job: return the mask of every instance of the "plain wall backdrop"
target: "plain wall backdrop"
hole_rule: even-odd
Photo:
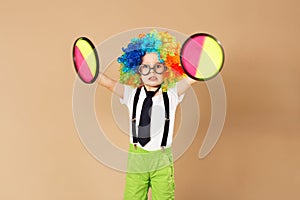
[[[135,28],[148,27],[161,27],[175,30],[190,35],[197,32],[207,32],[216,36],[222,43],[225,49],[226,58],[222,76],[226,88],[227,98],[227,113],[225,125],[219,141],[211,153],[204,159],[198,159],[198,152],[210,120],[209,96],[205,83],[198,83],[193,86],[201,107],[201,121],[197,136],[190,147],[180,159],[175,162],[176,199],[235,200],[280,200],[284,199],[295,200],[300,198],[300,124],[300,77],[299,41],[300,29],[299,1],[294,0],[280,1],[262,0],[240,1],[236,0],[202,1],[163,1],[159,0],[145,1],[56,1],[1,1],[0,16],[0,63],[1,67],[0,80],[1,93],[0,104],[1,111],[0,174],[0,200],[77,200],[122,199],[125,181],[125,174],[106,167],[93,158],[81,143],[75,128],[72,111],[72,94],[75,75],[71,55],[72,46],[75,39],[80,36],[87,36],[98,44],[115,34]],[[107,113],[106,127],[116,131],[110,137],[113,142],[126,149],[128,145],[128,138],[118,130],[111,116],[110,101],[111,95],[105,88],[98,88],[96,96],[97,113]],[[112,67],[108,73],[114,78],[118,78],[117,67]]]

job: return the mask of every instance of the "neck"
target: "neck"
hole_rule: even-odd
[[[160,86],[161,85],[154,86],[144,85],[147,91],[156,91]]]

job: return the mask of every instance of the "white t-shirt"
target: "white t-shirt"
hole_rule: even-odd
[[[148,151],[152,151],[161,149],[161,144],[163,136],[165,120],[165,110],[163,97],[162,93],[162,89],[160,89],[157,94],[152,99],[153,101],[151,117],[150,134],[151,140],[143,147],[138,143],[136,144],[140,147]],[[169,106],[170,118],[169,131],[167,141],[166,148],[171,146],[173,137],[175,116],[176,108],[178,104],[183,100],[184,94],[178,97],[177,87],[177,83],[176,86],[172,88],[169,88],[167,92],[169,100]],[[121,104],[125,104],[129,110],[130,136],[130,142],[133,143],[131,120],[133,109],[133,103],[135,94],[137,89],[130,86],[124,85],[124,94],[123,99],[120,99]],[[140,117],[141,110],[143,102],[146,97],[145,91],[142,87],[139,97],[139,100],[137,104],[136,113],[136,135],[138,135],[138,128]]]

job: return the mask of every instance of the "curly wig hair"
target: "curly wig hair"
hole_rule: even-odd
[[[143,56],[147,53],[157,53],[159,61],[163,63],[167,68],[163,75],[163,82],[161,86],[164,92],[170,88],[174,87],[177,82],[186,76],[184,72],[181,67],[180,60],[180,44],[176,41],[175,37],[171,35],[167,32],[160,32],[153,30],[146,34],[141,34],[137,37],[133,38],[127,46],[126,48],[122,48],[123,54],[117,59],[120,64],[120,83],[121,83],[135,87],[139,87],[143,85],[138,70],[138,68],[142,61]]]

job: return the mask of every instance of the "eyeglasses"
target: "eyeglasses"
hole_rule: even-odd
[[[151,70],[152,69],[153,69],[155,73],[160,74],[161,74],[166,71],[167,68],[166,67],[163,63],[155,63],[153,67],[149,67],[151,66],[147,64],[141,64],[138,69],[139,73],[145,76],[149,74]]]

